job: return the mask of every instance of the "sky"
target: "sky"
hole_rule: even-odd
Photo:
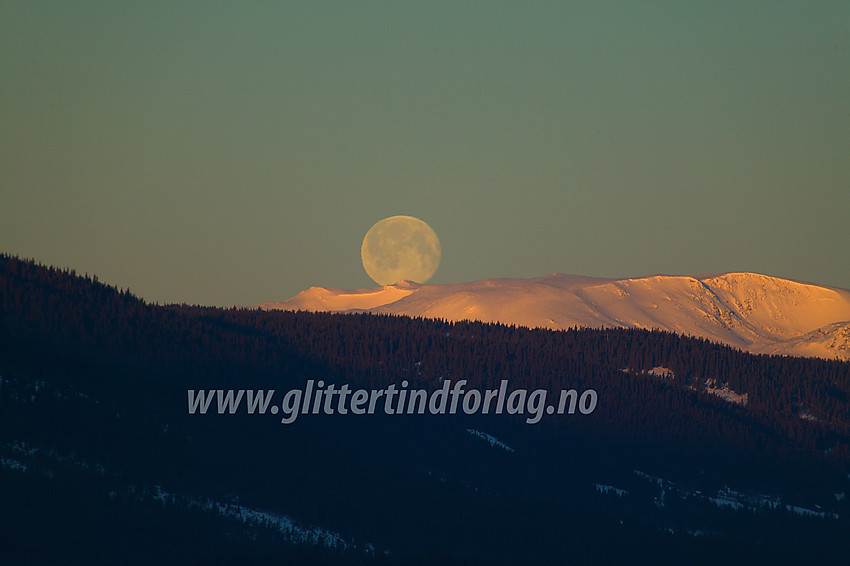
[[[3,0],[0,4],[0,251],[91,274],[153,302],[248,306],[287,299],[307,287],[361,288],[375,286],[360,264],[360,242],[373,223],[395,214],[422,218],[437,232],[443,249],[442,264],[430,283],[456,283],[496,277],[536,277],[555,272],[607,277],[751,271],[850,289],[850,2],[787,1],[625,2],[160,2]]]

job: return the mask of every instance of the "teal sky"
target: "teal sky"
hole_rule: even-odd
[[[850,2],[649,2],[55,2],[3,0],[0,4],[0,250],[91,273],[153,301],[233,306],[285,299],[312,285],[346,288],[374,286],[360,264],[360,241],[374,222],[392,215],[412,215],[429,222],[441,239],[444,259],[432,283],[452,283],[492,277],[533,277],[555,272],[605,276],[751,271],[850,288]]]

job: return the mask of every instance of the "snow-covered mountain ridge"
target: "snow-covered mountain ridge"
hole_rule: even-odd
[[[771,353],[850,360],[850,291],[751,273],[728,273],[720,275],[701,277],[659,275],[633,279],[607,279],[558,274],[529,279],[492,279],[451,285],[422,285],[407,281],[370,289],[346,290],[312,287],[285,301],[264,303],[259,307],[270,310],[290,310],[388,313],[451,320],[474,320],[552,329],[563,329],[576,326],[660,329],[709,339],[755,353]]]

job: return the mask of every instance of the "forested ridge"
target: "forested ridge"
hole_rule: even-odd
[[[652,423],[647,435],[675,438],[684,424],[715,417],[730,442],[747,442],[741,429],[748,422],[760,422],[771,429],[788,450],[816,453],[828,450],[831,460],[848,464],[850,363],[828,360],[747,354],[722,345],[666,332],[629,329],[573,329],[560,332],[472,322],[448,322],[389,315],[359,315],[150,305],[128,293],[71,273],[4,256],[0,292],[7,349],[34,348],[37,359],[53,353],[122,366],[131,362],[138,372],[149,372],[143,379],[164,379],[169,373],[203,380],[200,386],[232,385],[242,372],[265,375],[269,383],[299,386],[304,376],[325,370],[329,377],[378,388],[410,378],[414,383],[435,386],[439,378],[466,379],[471,387],[493,388],[506,378],[513,387],[562,389],[594,387],[602,400],[595,425],[608,426],[615,420],[635,425]],[[714,380],[749,398],[746,408],[737,408],[694,387],[707,380]],[[671,369],[676,377],[665,381],[641,373],[658,366]],[[806,411],[818,419],[801,420],[800,413]],[[707,435],[716,440],[716,430]]]
[[[845,518],[814,526],[772,516],[755,525],[710,509],[671,506],[643,514],[636,499],[621,506],[595,502],[590,495],[555,495],[551,490],[564,480],[574,488],[594,481],[633,482],[637,465],[687,484],[718,487],[730,482],[740,488],[824,503],[844,484],[850,466],[850,363],[815,359],[752,355],[700,339],[663,332],[628,329],[574,329],[558,331],[380,315],[289,312],[152,304],[89,277],[5,255],[0,258],[0,434],[9,462],[20,443],[100,462],[115,472],[111,480],[86,478],[86,490],[135,482],[166,485],[171,493],[226,498],[236,493],[253,506],[285,509],[312,524],[321,524],[394,551],[379,560],[390,560],[406,547],[418,559],[428,555],[423,537],[448,536],[432,549],[441,559],[516,556],[520,549],[503,539],[503,551],[486,552],[479,540],[495,528],[532,529],[541,546],[534,556],[557,564],[554,538],[539,527],[573,529],[573,537],[597,530],[599,540],[620,537],[648,554],[652,544],[671,544],[683,557],[704,543],[687,539],[657,540],[660,525],[706,521],[733,551],[752,541],[778,545],[776,525],[797,535],[781,537],[791,546],[812,528],[829,542],[834,528],[844,528]],[[413,387],[436,389],[442,379],[467,380],[470,388],[495,388],[503,378],[514,388],[596,390],[600,402],[592,415],[548,415],[534,426],[517,417],[313,417],[290,427],[237,414],[231,421],[214,415],[193,418],[186,414],[186,389],[302,388],[308,378],[378,389],[407,379]],[[468,427],[487,428],[524,455],[510,458],[469,447]],[[484,522],[469,528],[468,540],[447,535],[437,524],[465,524],[476,517]],[[404,493],[420,518],[393,513],[391,503]],[[746,405],[731,403],[711,393],[720,385],[747,399]],[[382,451],[381,441],[398,445],[404,437],[418,440],[392,454]],[[625,532],[610,534],[604,524],[627,517]],[[322,560],[364,560],[362,553],[336,554]],[[378,501],[378,510],[364,516],[365,501]],[[226,523],[214,523],[206,533],[227,530]],[[21,483],[21,474],[6,469],[3,473]],[[526,508],[533,520],[509,510]],[[298,557],[301,546],[283,542]],[[833,499],[835,512],[847,505]]]

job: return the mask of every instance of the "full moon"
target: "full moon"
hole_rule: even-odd
[[[441,246],[437,235],[426,222],[410,216],[394,216],[382,220],[373,225],[364,237],[361,247],[361,259],[366,272],[378,285],[390,285],[402,280],[408,280],[423,284],[432,277],[438,268],[441,257]]]

